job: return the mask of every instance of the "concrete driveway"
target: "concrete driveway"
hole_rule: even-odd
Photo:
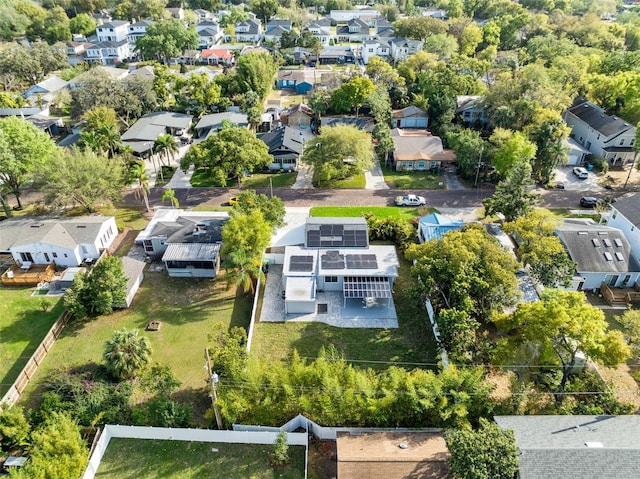
[[[588,178],[584,179],[578,178],[572,171],[573,167],[563,167],[556,169],[554,183],[560,182],[564,184],[566,190],[577,191],[588,191],[592,192],[597,191],[604,191],[604,188],[598,185],[598,177],[594,172],[589,172]]]

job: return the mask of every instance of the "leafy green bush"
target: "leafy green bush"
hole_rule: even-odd
[[[593,155],[589,157],[588,161],[593,167],[593,171],[601,173],[607,173],[609,169],[609,165],[608,161],[604,158],[597,156]]]
[[[269,458],[272,467],[280,468],[285,466],[289,463],[291,459],[289,455],[289,446],[287,443],[287,435],[286,431],[281,431],[278,435],[276,440],[270,453]]]

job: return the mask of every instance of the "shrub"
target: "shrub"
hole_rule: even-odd
[[[281,431],[278,435],[269,456],[270,462],[272,467],[283,467],[287,465],[290,461],[289,450],[289,446],[287,443],[287,435],[285,431]]]
[[[607,173],[609,169],[609,165],[608,161],[604,158],[597,156],[590,156],[588,160],[589,164],[593,165],[593,170],[596,172]]]

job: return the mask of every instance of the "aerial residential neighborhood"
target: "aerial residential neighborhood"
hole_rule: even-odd
[[[637,2],[532,0],[352,1],[146,1],[6,0],[0,22],[0,477],[27,479],[242,478],[325,479],[636,478],[640,469],[638,414],[640,410],[640,95],[640,11]]]

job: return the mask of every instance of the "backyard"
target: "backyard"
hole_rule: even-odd
[[[149,479],[153,478],[174,479],[183,479],[217,477],[228,479],[299,479],[304,477],[305,451],[303,446],[293,446],[289,448],[291,463],[284,469],[271,469],[268,459],[272,446],[263,445],[234,444],[112,438],[95,477],[99,479]]]
[[[9,288],[0,286],[0,303],[2,307],[2,314],[0,314],[0,398],[5,394],[42,340],[61,313],[63,308],[59,298],[45,298],[41,296],[30,296],[35,288]],[[43,311],[43,300],[48,302],[47,312]]]
[[[138,329],[149,338],[152,349],[152,361],[170,366],[175,376],[182,384],[176,394],[191,404],[204,394],[192,393],[205,387],[206,373],[203,369],[204,361],[204,349],[207,345],[207,336],[215,323],[222,323],[227,327],[237,326],[248,327],[251,304],[249,299],[242,295],[236,295],[235,289],[226,290],[224,282],[220,281],[169,278],[165,271],[157,272],[146,271],[144,280],[131,308],[118,311],[111,315],[69,324],[52,349],[27,390],[25,402],[30,406],[34,406],[39,393],[39,387],[53,371],[59,368],[77,367],[82,368],[92,363],[102,363],[103,344],[111,337],[114,331],[120,328]],[[144,332],[146,325],[152,320],[161,322],[160,331]]]
[[[334,345],[349,360],[364,368],[385,369],[393,363],[411,369],[420,365],[425,368],[434,367],[437,360],[436,356],[435,341],[431,332],[426,314],[418,309],[416,301],[409,297],[408,291],[414,281],[410,276],[410,264],[401,261],[398,279],[394,287],[394,298],[399,324],[398,329],[378,329],[338,328],[319,323],[290,322],[286,323],[256,323],[251,352],[251,356],[260,363],[286,360],[296,349],[301,357],[314,359],[322,346]]]

